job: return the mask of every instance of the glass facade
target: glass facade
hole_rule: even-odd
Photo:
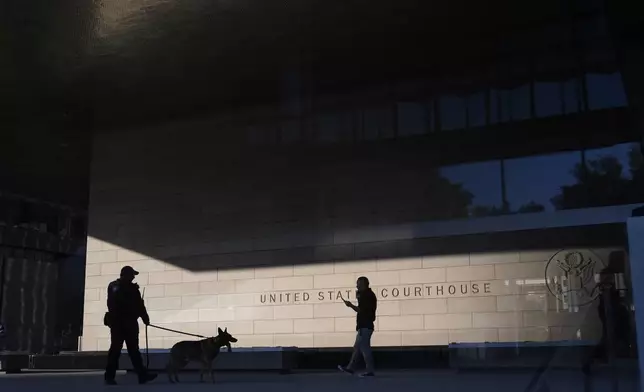
[[[52,234],[61,239],[73,239],[77,241],[83,241],[86,236],[86,217],[84,213],[80,213],[71,208],[41,201],[39,200],[9,193],[0,193],[0,228],[18,228],[36,232]]]
[[[292,144],[296,142],[321,145],[354,143],[364,141],[397,139],[431,134],[436,132],[472,129],[498,125],[626,107],[628,104],[620,72],[615,71],[603,73],[588,72],[579,77],[551,78],[540,78],[505,89],[494,88],[480,89],[460,94],[451,93],[425,96],[421,99],[399,99],[395,104],[383,102],[379,105],[362,105],[360,100],[351,104],[356,108],[324,111],[318,114],[274,122],[268,121],[258,126],[249,127],[247,139],[250,144],[269,146]]]
[[[0,337],[0,350],[36,353],[48,353],[76,348],[75,336],[79,334],[82,322],[83,296],[82,289],[84,281],[85,261],[79,252],[84,252],[87,235],[87,214],[82,210],[12,193],[0,192],[0,322],[7,330],[6,336]],[[73,328],[75,335],[63,344],[59,339],[64,328]]]

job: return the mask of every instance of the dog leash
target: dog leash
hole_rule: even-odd
[[[151,324],[149,324],[149,326],[155,328],[166,331],[184,335],[189,336],[201,338],[206,338],[206,336],[195,334],[185,332],[172,329],[159,326]]]

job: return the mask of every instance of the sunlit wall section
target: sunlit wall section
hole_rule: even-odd
[[[105,308],[105,285],[123,265],[129,264],[142,271],[137,280],[145,290],[147,306],[153,323],[165,327],[203,335],[214,334],[218,327],[226,328],[239,338],[239,346],[347,347],[351,345],[355,329],[355,315],[341,303],[340,296],[355,300],[355,280],[360,276],[368,276],[379,301],[374,344],[380,346],[446,345],[453,342],[596,341],[602,334],[597,305],[599,275],[611,265],[611,271],[621,271],[620,283],[629,280],[624,273],[624,252],[619,248],[576,248],[483,252],[405,257],[373,257],[356,261],[355,254],[380,253],[392,244],[373,243],[367,245],[331,246],[290,253],[269,252],[282,265],[230,268],[216,268],[215,264],[223,257],[257,260],[258,254],[215,255],[187,258],[182,267],[147,259],[124,261],[101,259],[87,265],[106,272],[87,278],[85,323],[82,350],[105,350],[109,344],[109,330],[101,324]],[[150,346],[158,348],[166,348],[184,337],[162,330],[150,329]]]

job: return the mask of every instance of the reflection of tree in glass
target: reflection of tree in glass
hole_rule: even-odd
[[[534,201],[530,201],[529,203],[523,205],[518,208],[517,213],[526,213],[541,212],[545,211],[545,206],[542,205]]]
[[[630,176],[625,175],[623,165],[616,156],[603,156],[593,160],[588,160],[585,166],[580,163],[573,168],[572,173],[576,180],[577,184],[561,186],[560,194],[550,199],[557,210],[593,207],[636,203],[644,201],[644,172],[642,166],[642,156],[637,147],[632,147],[629,153],[629,166]]]
[[[515,211],[512,210],[509,205],[501,206],[502,207],[494,206],[472,206],[472,215],[476,217],[495,216],[506,215],[520,213],[525,213],[542,212],[546,209],[544,206],[534,201],[530,201],[529,203],[522,205]]]
[[[505,215],[510,213],[509,209],[505,206],[489,206],[479,205],[477,206],[473,206],[471,210],[472,211],[472,215],[476,217],[495,216]]]
[[[424,189],[425,196],[429,203],[429,219],[448,219],[468,217],[468,207],[471,205],[474,195],[469,191],[460,183],[453,183],[441,176],[438,171],[432,169],[430,179]]]
[[[632,181],[634,182],[636,192],[640,192],[640,196],[644,190],[644,157],[640,149],[634,146],[629,151],[629,169],[630,167]]]
[[[317,192],[324,201],[328,211],[326,215],[339,222],[366,224],[387,223],[426,220],[445,220],[468,217],[468,209],[472,202],[473,194],[460,183],[454,183],[441,175],[437,168],[420,168],[416,165],[404,165],[398,162],[363,162],[341,165],[336,162],[332,170],[327,167],[323,173],[318,173],[320,180],[316,182],[321,185]],[[344,174],[339,177],[337,173]]]

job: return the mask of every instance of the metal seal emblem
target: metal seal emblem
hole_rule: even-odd
[[[552,256],[546,265],[545,272],[545,279],[549,292],[560,301],[570,306],[583,306],[591,303],[598,297],[600,293],[598,289],[599,274],[606,267],[601,258],[591,251],[586,249],[569,249],[559,251]]]

